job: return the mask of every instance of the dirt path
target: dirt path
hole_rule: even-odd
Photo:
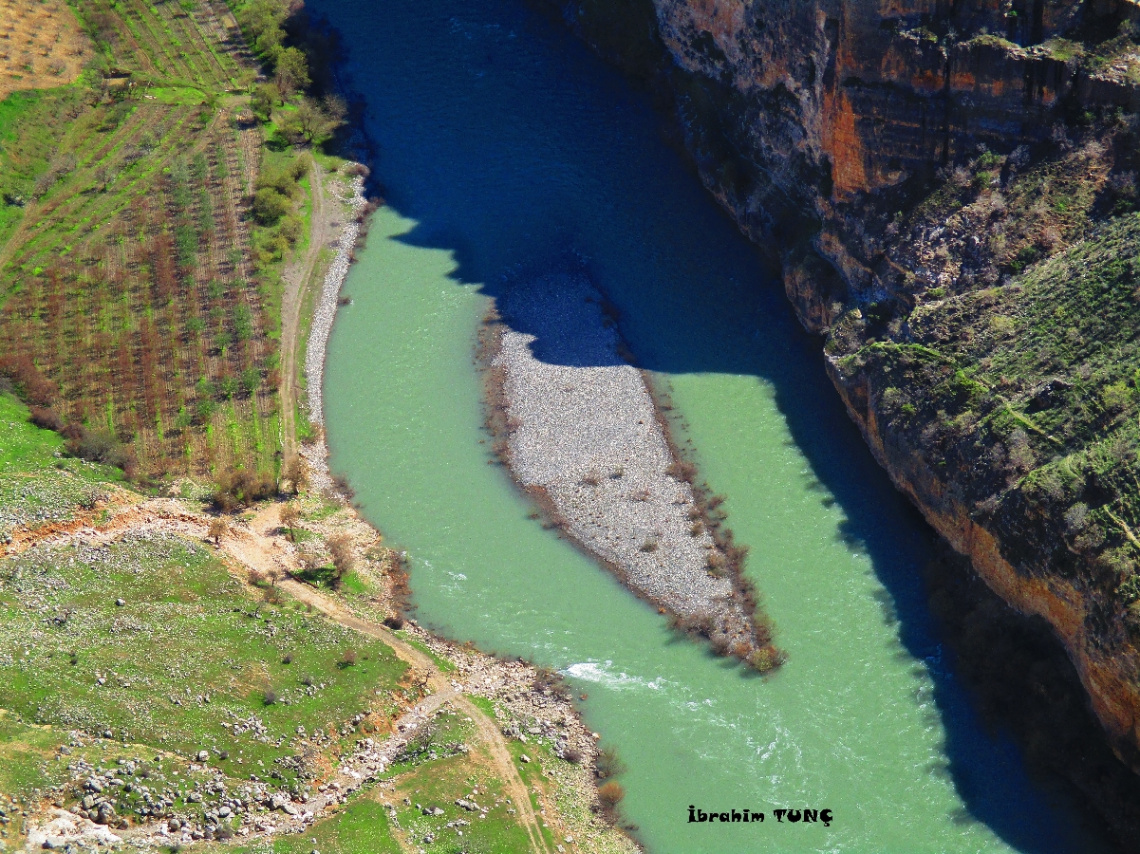
[[[321,249],[327,247],[338,235],[335,210],[326,211],[325,171],[314,161],[310,175],[311,224],[308,245],[305,252],[287,265],[283,274],[285,288],[282,300],[281,323],[281,433],[282,449],[286,459],[295,455],[297,449],[296,404],[299,388],[298,357],[301,314],[311,288],[319,278],[317,269]]]
[[[542,833],[541,826],[533,809],[529,792],[514,766],[514,762],[496,723],[490,719],[465,697],[461,695],[455,700],[455,705],[471,717],[482,739],[487,746],[494,764],[504,783],[504,789],[511,799],[528,834],[533,851],[551,854]]]
[[[215,546],[230,558],[230,569],[235,575],[252,570],[268,576],[279,577],[278,586],[300,602],[312,606],[334,622],[388,644],[399,658],[426,675],[429,695],[399,719],[396,732],[381,749],[345,764],[332,779],[338,783],[338,791],[352,791],[391,759],[404,743],[440,707],[448,702],[472,719],[530,840],[532,854],[552,854],[545,841],[526,786],[520,776],[497,723],[462,694],[462,686],[449,680],[433,659],[380,624],[359,617],[334,598],[286,575],[300,565],[294,547],[272,533],[278,527],[280,505],[264,504],[248,524],[231,526]],[[189,512],[173,499],[153,499],[129,506],[100,525],[88,519],[63,526],[52,526],[25,533],[0,549],[0,560],[39,545],[56,545],[76,540],[88,545],[106,545],[132,533],[155,531],[206,541],[212,517]],[[317,817],[337,803],[334,797],[325,794],[306,804],[305,809]]]

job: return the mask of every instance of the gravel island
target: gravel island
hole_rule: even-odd
[[[499,409],[503,456],[517,481],[568,535],[620,577],[631,590],[674,616],[678,627],[708,638],[717,651],[750,661],[761,670],[777,663],[779,654],[768,642],[766,626],[757,627],[753,607],[732,570],[729,556],[708,530],[706,516],[668,440],[644,376],[621,357],[623,349],[614,321],[608,316],[602,296],[584,275],[559,273],[513,285],[499,307],[503,323],[495,324],[489,375],[493,407]]]

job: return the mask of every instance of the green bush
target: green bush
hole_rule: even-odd
[[[289,199],[278,190],[270,186],[264,186],[255,193],[252,209],[255,217],[259,223],[270,226],[274,225],[292,209]]]

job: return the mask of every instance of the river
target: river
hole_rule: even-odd
[[[819,342],[801,333],[773,276],[668,144],[649,102],[565,33],[515,0],[309,0],[346,38],[352,84],[364,96],[386,200],[344,288],[354,302],[340,312],[331,341],[326,382],[327,429],[334,471],[348,473],[366,517],[410,555],[417,617],[442,634],[559,669],[587,696],[582,713],[626,763],[624,813],[651,852],[1088,852],[1099,847],[1066,800],[1030,781],[1018,752],[1004,736],[985,732],[949,666],[927,608],[922,576],[932,536],[874,463],[825,378]],[[754,677],[669,632],[665,620],[537,520],[502,468],[492,464],[480,408],[481,382],[472,358],[479,321],[507,278],[583,265],[621,312],[621,330],[639,361],[673,400],[678,428],[712,488],[722,495],[736,539],[752,548],[748,567],[790,660],[773,678]],[[689,824],[690,804],[706,810],[750,809],[770,813],[764,824]],[[830,808],[832,825],[774,822],[772,809]]]

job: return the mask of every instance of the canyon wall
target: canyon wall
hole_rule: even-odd
[[[1129,340],[1080,320],[1082,292],[1056,297],[1077,319],[1055,324],[1051,292],[1078,278],[1071,269],[1095,269],[1112,300],[1136,287],[1131,266],[1136,247],[1117,235],[1123,250],[1084,257],[1106,229],[1136,215],[1135,158],[1140,102],[1140,3],[1128,0],[570,0],[558,12],[599,52],[647,80],[676,113],[684,140],[708,189],[731,211],[742,230],[781,261],[785,288],[805,328],[825,336],[829,372],[877,458],[933,525],[1012,607],[1046,618],[1067,650],[1118,756],[1140,772],[1139,541],[1132,531],[1140,493],[1122,474],[1136,468],[1138,444],[1127,431],[1140,379],[1116,376],[1111,360],[1133,362]],[[1082,402],[1120,384],[1125,404]],[[1034,350],[1015,364],[1006,356],[1034,335]]]

